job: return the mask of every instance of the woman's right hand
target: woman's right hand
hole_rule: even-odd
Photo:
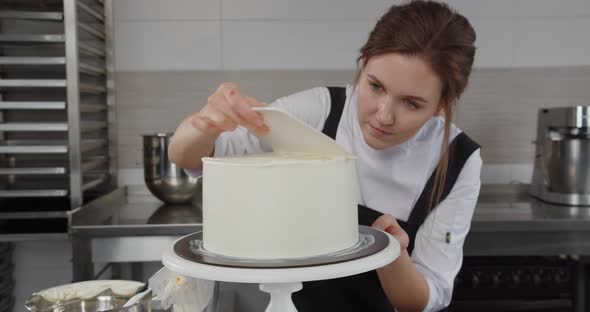
[[[221,84],[215,92],[209,97],[206,105],[196,114],[192,116],[190,121],[193,126],[204,134],[216,137],[221,133],[225,131],[232,131],[241,125],[253,132],[259,134],[263,134],[267,132],[268,128],[264,123],[262,116],[251,108],[256,107],[262,107],[266,105],[261,102],[243,94],[236,84],[226,82]]]

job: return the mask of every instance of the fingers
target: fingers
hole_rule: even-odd
[[[249,106],[248,108],[244,110],[243,114],[248,114],[251,116],[247,118],[255,118],[258,132],[262,134],[268,133],[269,129],[267,125],[266,125],[262,116],[260,113],[253,110],[252,107],[264,107],[267,105],[255,99],[250,97],[246,97],[246,102]]]
[[[238,123],[234,121],[221,111],[219,110],[215,110],[211,112],[205,117],[207,117],[213,122],[216,127],[223,131],[231,131],[235,130],[238,125]]]
[[[381,216],[372,224],[372,227],[385,231],[386,229],[390,227],[395,226],[399,227],[399,225],[396,220],[392,215],[388,214],[385,214]]]
[[[232,90],[222,92],[224,96],[224,101],[220,108],[224,113],[236,123],[245,127],[254,132],[261,133],[268,131],[268,130],[261,115],[252,109],[252,107],[257,107],[264,106],[264,104],[250,97],[245,96],[240,93],[233,93]]]
[[[409,238],[407,234],[392,215],[384,214],[375,221],[372,226],[373,227],[386,232],[390,234],[396,238],[399,242],[402,249],[406,249],[409,244]]]
[[[253,110],[252,107],[265,107],[265,104],[251,97],[245,96],[244,98],[244,102],[238,107],[242,116],[243,116],[250,120],[253,120],[258,127],[261,127],[265,125],[261,114]]]
[[[196,128],[202,131],[207,133],[211,131],[214,127],[214,125],[212,121],[206,117],[195,115],[195,116],[191,118],[191,124]]]
[[[224,122],[217,122],[208,117],[197,114],[193,118],[192,116],[191,122],[192,126],[206,134],[217,135],[224,131],[230,131],[236,128],[238,126],[234,123],[233,126],[226,121]]]
[[[202,131],[229,131],[234,130],[239,124],[258,134],[263,134],[267,132],[268,128],[264,123],[262,116],[257,112],[252,109],[252,107],[266,106],[264,104],[253,98],[243,95],[237,86],[231,83],[222,83],[216,92],[209,97],[207,105],[199,112],[192,122],[193,126]]]
[[[248,103],[251,107],[264,107],[267,106],[263,103],[259,101],[254,98],[246,96],[246,99]]]

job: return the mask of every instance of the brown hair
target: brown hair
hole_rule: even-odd
[[[466,18],[453,10],[447,4],[431,1],[412,1],[405,4],[392,6],[379,20],[371,32],[367,41],[360,50],[360,55],[356,63],[367,62],[372,57],[390,53],[396,53],[418,57],[427,63],[439,78],[442,84],[441,104],[445,115],[444,137],[442,146],[440,164],[436,169],[434,190],[430,197],[430,209],[439,204],[447,174],[450,153],[448,148],[450,127],[452,120],[454,104],[466,88],[474,59],[475,51],[474,43],[476,36],[474,29]],[[359,70],[356,81],[358,81]]]

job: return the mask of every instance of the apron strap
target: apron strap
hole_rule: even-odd
[[[434,188],[436,171],[441,165],[440,161],[435,170],[431,175],[412,210],[404,228],[411,239],[407,250],[410,254],[413,251],[416,233],[427,217],[448,195],[451,191],[457,180],[467,160],[480,146],[463,132],[460,132],[449,145],[449,160],[446,178],[443,184],[443,189],[439,200],[434,202],[431,207],[430,199]]]
[[[336,135],[338,126],[342,115],[343,110],[346,100],[346,89],[343,87],[327,87],[329,91],[331,100],[330,112],[325,122],[322,132],[334,140],[336,139]]]

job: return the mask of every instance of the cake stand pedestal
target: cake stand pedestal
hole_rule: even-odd
[[[230,282],[259,283],[261,290],[270,294],[270,301],[265,312],[297,312],[291,298],[292,293],[302,290],[302,282],[338,278],[362,273],[382,267],[394,261],[400,254],[400,246],[397,240],[387,233],[369,227],[359,226],[360,243],[352,248],[336,253],[310,258],[271,260],[259,260],[235,258],[230,258],[208,252],[203,249],[201,241],[202,232],[195,233],[181,238],[174,242],[164,253],[162,262],[168,269],[179,274],[201,279]]]

